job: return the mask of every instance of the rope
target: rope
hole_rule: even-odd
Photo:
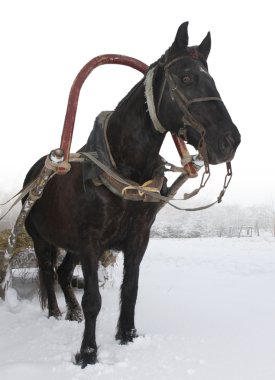
[[[4,203],[0,204],[0,206],[4,206],[8,204],[10,202],[17,197],[18,197],[12,204],[6,212],[0,217],[0,221],[2,221],[7,214],[26,196],[29,194],[32,198],[33,200],[41,198],[39,197],[41,196],[37,196],[32,193],[32,191],[35,187],[37,183],[37,181],[40,177],[40,173],[36,178],[27,185],[24,187]],[[45,160],[44,168],[48,168],[47,169],[52,171],[53,173],[52,175],[57,174],[55,173],[61,174],[65,174],[70,170],[71,166],[69,162],[65,160],[59,163],[51,161],[48,155]],[[77,157],[73,157],[72,161],[80,161]]]
[[[148,190],[150,192],[158,193],[161,191],[158,188],[154,187],[150,187],[149,185],[153,183],[153,180],[148,180],[150,181],[147,181],[139,187],[143,188],[142,189],[142,191],[140,190],[138,190],[138,195],[142,197],[145,193],[144,194],[144,190]],[[127,186],[123,188],[122,192],[122,196],[124,196],[124,195],[127,191],[128,190],[136,189],[135,186]]]
[[[3,204],[0,204],[0,206],[3,206],[7,204],[11,201],[18,196],[19,196],[13,203],[9,208],[4,215],[1,216],[0,221],[10,212],[12,208],[16,206],[16,204],[20,202],[33,188],[36,182],[37,177],[29,184],[23,188]]]

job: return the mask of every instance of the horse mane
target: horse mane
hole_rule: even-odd
[[[129,99],[138,88],[142,85],[142,86],[144,85],[144,81],[146,74],[145,75],[137,84],[136,82],[136,84],[118,104],[115,109],[115,111],[121,109],[126,101],[130,100]],[[167,51],[165,54],[161,56],[162,57],[148,66],[148,71],[152,68],[160,64],[161,66],[161,62],[165,59]],[[169,50],[168,48],[167,52]],[[144,100],[145,102],[145,97]]]
[[[142,85],[143,85],[144,81],[144,76],[139,82],[134,85],[134,86],[127,94],[118,104],[115,109],[115,111],[119,110],[123,107],[124,103],[128,101],[129,99],[138,88]]]

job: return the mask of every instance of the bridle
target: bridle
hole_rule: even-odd
[[[170,67],[179,61],[186,58],[186,56],[180,56],[167,63],[160,63],[148,71],[145,82],[145,94],[148,106],[148,110],[156,130],[161,133],[165,133],[166,129],[161,124],[157,116],[159,112],[162,101],[165,88],[168,85],[171,100],[176,103],[176,104],[182,113],[183,128],[179,129],[181,134],[188,125],[199,133],[201,137],[200,141],[198,145],[199,150],[203,157],[205,162],[208,164],[207,151],[204,146],[205,144],[205,136],[206,132],[203,126],[192,114],[189,109],[191,104],[196,103],[210,101],[216,101],[223,102],[221,98],[216,96],[210,96],[188,99],[178,88],[172,74],[169,70]],[[160,67],[163,69],[165,74],[158,101],[157,108],[155,108],[153,92],[153,79],[155,72],[155,70]]]
[[[203,159],[205,168],[202,177],[201,183],[199,188],[195,190],[190,194],[185,194],[185,199],[188,199],[198,193],[200,189],[204,187],[210,176],[209,162],[207,152],[207,148],[205,140],[206,131],[203,125],[194,117],[189,108],[191,104],[202,102],[215,101],[223,102],[221,98],[217,96],[208,96],[189,99],[179,90],[171,72],[169,70],[170,67],[179,61],[188,57],[187,55],[178,57],[167,63],[167,59],[166,55],[164,61],[159,61],[159,63],[148,70],[145,80],[145,95],[149,114],[155,130],[162,134],[167,132],[159,120],[158,116],[165,88],[168,86],[171,100],[175,103],[180,110],[182,114],[183,127],[179,130],[178,135],[183,135],[186,141],[186,130],[188,125],[200,134],[200,140],[198,144],[198,150]],[[158,68],[162,68],[164,71],[164,79],[161,88],[160,94],[157,105],[157,109],[155,106],[153,90],[153,81],[155,73]],[[226,162],[227,172],[225,181],[226,189],[232,177],[231,162]]]

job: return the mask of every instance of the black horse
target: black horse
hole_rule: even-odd
[[[49,315],[60,315],[54,292],[54,259],[58,246],[69,252],[59,270],[60,280],[69,309],[69,318],[75,319],[79,318],[80,308],[70,286],[70,282],[75,262],[75,256],[80,258],[84,277],[84,294],[82,300],[82,307],[85,319],[85,327],[80,351],[76,356],[76,363],[83,367],[96,362],[97,354],[96,335],[96,319],[101,307],[101,298],[98,285],[98,261],[102,253],[109,249],[118,250],[124,252],[124,276],[121,288],[121,306],[117,329],[116,338],[122,343],[131,342],[137,335],[134,321],[135,307],[138,289],[139,267],[147,247],[151,227],[159,210],[164,206],[162,202],[133,201],[117,195],[105,181],[101,186],[90,178],[83,184],[83,163],[72,163],[72,169],[64,176],[54,176],[47,185],[42,196],[33,207],[25,223],[28,232],[33,240],[35,250],[44,280],[48,287]],[[114,112],[110,113],[106,132],[110,154],[116,166],[116,171],[123,177],[140,184],[154,178],[163,178],[163,164],[158,154],[167,131],[180,134],[212,164],[216,164],[232,160],[240,140],[240,135],[219,95],[214,82],[208,71],[207,62],[211,41],[209,32],[199,46],[188,47],[187,21],[180,26],[172,45],[159,60],[152,64],[145,76],[118,105]],[[44,164],[44,159],[40,159],[32,168],[24,181],[28,183],[37,176]],[[159,194],[167,195],[167,188],[164,180]],[[90,150],[85,145],[84,150]]]

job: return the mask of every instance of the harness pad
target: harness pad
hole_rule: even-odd
[[[105,165],[110,168],[117,168],[111,154],[107,141],[106,134],[106,130],[109,118],[113,111],[102,111],[97,117],[95,121],[94,126],[90,134],[86,144],[81,150],[85,152],[96,152],[96,157]],[[99,177],[104,171],[92,162],[84,162],[83,167],[83,183],[86,192],[89,188],[86,184],[87,180],[92,180],[95,185],[101,185],[102,183]]]

